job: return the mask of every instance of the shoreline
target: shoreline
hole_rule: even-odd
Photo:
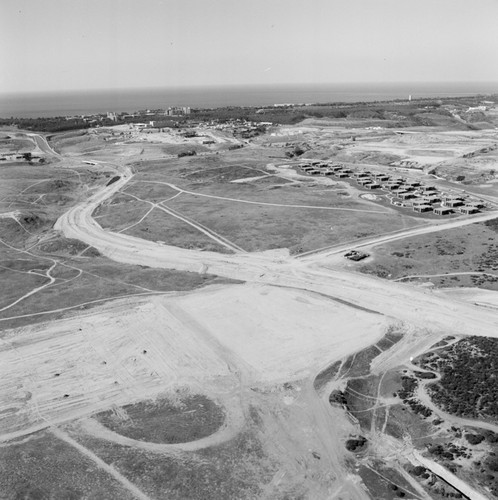
[[[149,109],[166,109],[171,106],[188,106],[196,110],[210,110],[228,108],[248,108],[328,106],[379,105],[391,103],[420,102],[436,99],[444,99],[485,98],[498,95],[498,82],[467,84],[458,82],[449,84],[355,84],[279,85],[200,87],[171,88],[98,90],[47,92],[10,93],[0,94],[0,119],[19,118],[44,118],[88,115],[105,113],[111,111],[117,113]]]

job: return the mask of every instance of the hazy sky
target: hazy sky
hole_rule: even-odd
[[[188,85],[360,82],[422,81],[498,81],[498,0],[0,0],[0,92],[173,86]]]

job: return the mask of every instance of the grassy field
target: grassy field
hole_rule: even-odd
[[[210,199],[207,203],[203,197],[189,196],[181,196],[169,202],[169,206],[199,222],[225,237],[247,251],[260,251],[279,248],[287,248],[294,254],[328,246],[402,228],[403,224],[401,217],[390,214],[359,213],[355,212],[301,208],[294,208],[255,204],[250,204],[214,199]]]
[[[160,292],[191,290],[209,284],[234,282],[226,279],[220,279],[213,275],[152,268],[116,263],[98,254],[95,250],[73,240],[58,238],[42,244],[40,251],[33,250],[30,255],[0,245],[0,273],[4,287],[1,304],[5,307],[32,290],[34,287],[49,283],[49,279],[29,273],[28,271],[45,272],[55,261],[56,265],[51,274],[56,280],[53,284],[39,291],[0,313],[0,330],[61,317],[66,314],[99,304],[108,299],[121,296]],[[47,311],[53,313],[35,315]],[[67,312],[58,310],[68,308]]]
[[[31,151],[34,149],[34,145],[32,141],[28,139],[21,138],[17,138],[13,135],[2,135],[0,138],[0,153],[4,153],[6,154],[13,153],[17,153],[22,154],[22,153]]]
[[[98,421],[113,431],[133,439],[158,443],[181,443],[193,441],[210,435],[218,430],[224,420],[224,412],[215,402],[202,395],[191,395],[187,394],[173,399],[168,397],[127,405],[121,408],[99,413],[94,416]]]
[[[188,249],[199,249],[224,253],[231,253],[230,249],[216,242],[206,235],[190,225],[181,220],[158,209],[156,209],[148,215],[145,221],[123,232],[126,234],[150,241],[160,241],[166,244]]]
[[[412,499],[415,495],[413,488],[401,474],[386,466],[381,461],[375,461],[374,463],[365,465],[360,465],[358,472],[372,499],[392,500],[406,497],[407,493]]]
[[[101,205],[94,211],[93,216],[100,225],[104,228],[112,229],[113,231],[118,232],[132,225],[137,222],[150,210],[151,206],[144,202],[135,200],[132,198],[120,194],[111,200],[111,203]]]
[[[261,251],[286,247],[295,254],[398,229],[417,224],[416,220],[398,213],[388,207],[383,207],[351,195],[345,184],[309,178],[296,183],[274,175],[265,175],[267,170],[261,160],[249,158],[239,150],[223,156],[196,157],[166,162],[156,161],[144,162],[133,167],[138,171],[131,182],[107,204],[98,208],[95,213],[101,226],[118,231],[142,221],[124,233],[143,238],[185,248],[193,248],[226,252],[226,248],[184,221],[176,218],[157,207],[141,221],[150,206],[143,202],[160,203],[186,217],[193,223],[199,223],[247,251]],[[182,193],[164,184],[169,182],[194,194]],[[260,176],[264,178],[242,183],[232,182]],[[241,163],[235,164],[238,155]]]
[[[178,456],[152,453],[142,450],[116,444],[71,431],[72,437],[89,449],[106,462],[110,464],[129,480],[135,484],[152,499],[161,500],[165,498],[175,500],[192,499],[228,500],[235,498],[259,498],[264,485],[269,483],[276,471],[276,466],[266,455],[255,430],[249,429],[225,444],[199,451]]]
[[[35,434],[22,441],[12,443],[1,447],[0,460],[0,498],[7,500],[29,499],[34,500],[77,500],[81,499],[96,500],[111,500],[116,499],[131,500],[135,498],[106,472],[101,469],[88,458],[72,447],[46,430]]]
[[[489,289],[498,290],[498,247],[497,232],[498,226],[495,221],[473,224],[461,229],[448,230],[440,233],[423,235],[375,247],[372,253],[373,261],[360,267],[360,271],[391,279],[397,279],[407,276],[442,274],[450,274],[449,276],[421,277],[412,281],[425,282],[430,281],[439,286],[453,287],[458,286],[477,286]],[[459,272],[475,272],[476,276],[462,275],[450,275]],[[480,273],[488,273],[491,275],[484,275]]]

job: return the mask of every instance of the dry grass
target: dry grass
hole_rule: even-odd
[[[172,399],[166,397],[127,405],[117,411],[110,410],[93,415],[99,422],[113,431],[132,439],[157,443],[183,443],[193,441],[210,435],[217,431],[224,421],[224,412],[216,403],[202,395],[192,395],[186,394]]]
[[[270,482],[277,468],[266,455],[255,428],[242,433],[230,442],[180,457],[161,454],[156,454],[94,438],[88,435],[82,435],[76,430],[70,431],[73,438],[91,450],[136,485],[151,498],[179,500],[188,499],[216,500],[234,498],[259,498],[264,485]]]
[[[109,499],[117,498],[125,500],[131,500],[135,498],[113,478],[74,448],[47,432],[39,432],[25,441],[2,446],[0,456],[0,497],[7,500],[14,499],[28,499],[32,500],[53,499]]]
[[[70,256],[74,246],[54,242],[51,249],[55,252],[51,256],[61,263],[54,270],[52,275],[58,279],[54,284],[28,297],[12,307],[0,313],[0,331],[6,329],[58,318],[89,307],[102,304],[105,300],[120,296],[144,293],[191,290],[210,284],[231,282],[212,275],[161,269],[154,269],[116,263],[104,257],[98,257],[95,253],[93,258],[87,258],[92,254],[90,248],[80,258]],[[37,286],[48,283],[49,279],[26,273],[32,269],[44,270],[48,268],[52,262],[46,259],[33,257],[26,260],[26,256],[12,251],[1,253],[0,265],[8,268],[0,271],[4,288],[1,305],[10,304]],[[36,313],[58,310],[65,308],[75,308],[64,311],[38,315]],[[13,319],[6,319],[25,315],[29,316]],[[23,270],[23,274],[14,270]]]
[[[465,272],[472,272],[479,273],[488,272],[498,276],[498,244],[496,238],[496,231],[489,225],[482,223],[477,223],[461,229],[453,229],[438,233],[423,235],[375,247],[372,253],[374,258],[372,262],[361,267],[362,272],[368,273],[391,279],[414,275],[426,275]],[[421,278],[417,281],[430,281],[439,286],[478,286],[491,289],[498,289],[498,281],[492,277],[464,276]]]
[[[247,251],[261,251],[270,249],[287,248],[293,253],[299,253],[402,228],[403,224],[401,217],[393,214],[358,213],[354,212],[282,207],[241,203],[193,196],[183,195],[168,203],[172,208],[192,218],[227,238]]]

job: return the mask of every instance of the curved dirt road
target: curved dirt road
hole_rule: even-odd
[[[457,303],[424,290],[400,283],[387,282],[379,278],[340,270],[322,268],[319,261],[322,256],[316,255],[309,259],[297,259],[267,252],[248,254],[224,255],[213,252],[190,250],[164,245],[123,234],[105,230],[93,219],[92,213],[100,204],[122,188],[134,176],[129,168],[123,168],[119,181],[103,188],[87,200],[75,206],[58,219],[55,227],[68,237],[78,239],[96,248],[104,255],[118,262],[197,272],[208,272],[225,277],[247,281],[301,289],[324,294],[341,301],[404,321],[438,330],[464,334],[483,335],[493,337],[498,337],[498,318],[494,311],[486,311],[472,304]],[[494,211],[475,218],[465,219],[435,226],[411,229],[393,237],[397,239],[458,226],[497,217]],[[386,242],[386,237],[378,237],[379,242]]]

